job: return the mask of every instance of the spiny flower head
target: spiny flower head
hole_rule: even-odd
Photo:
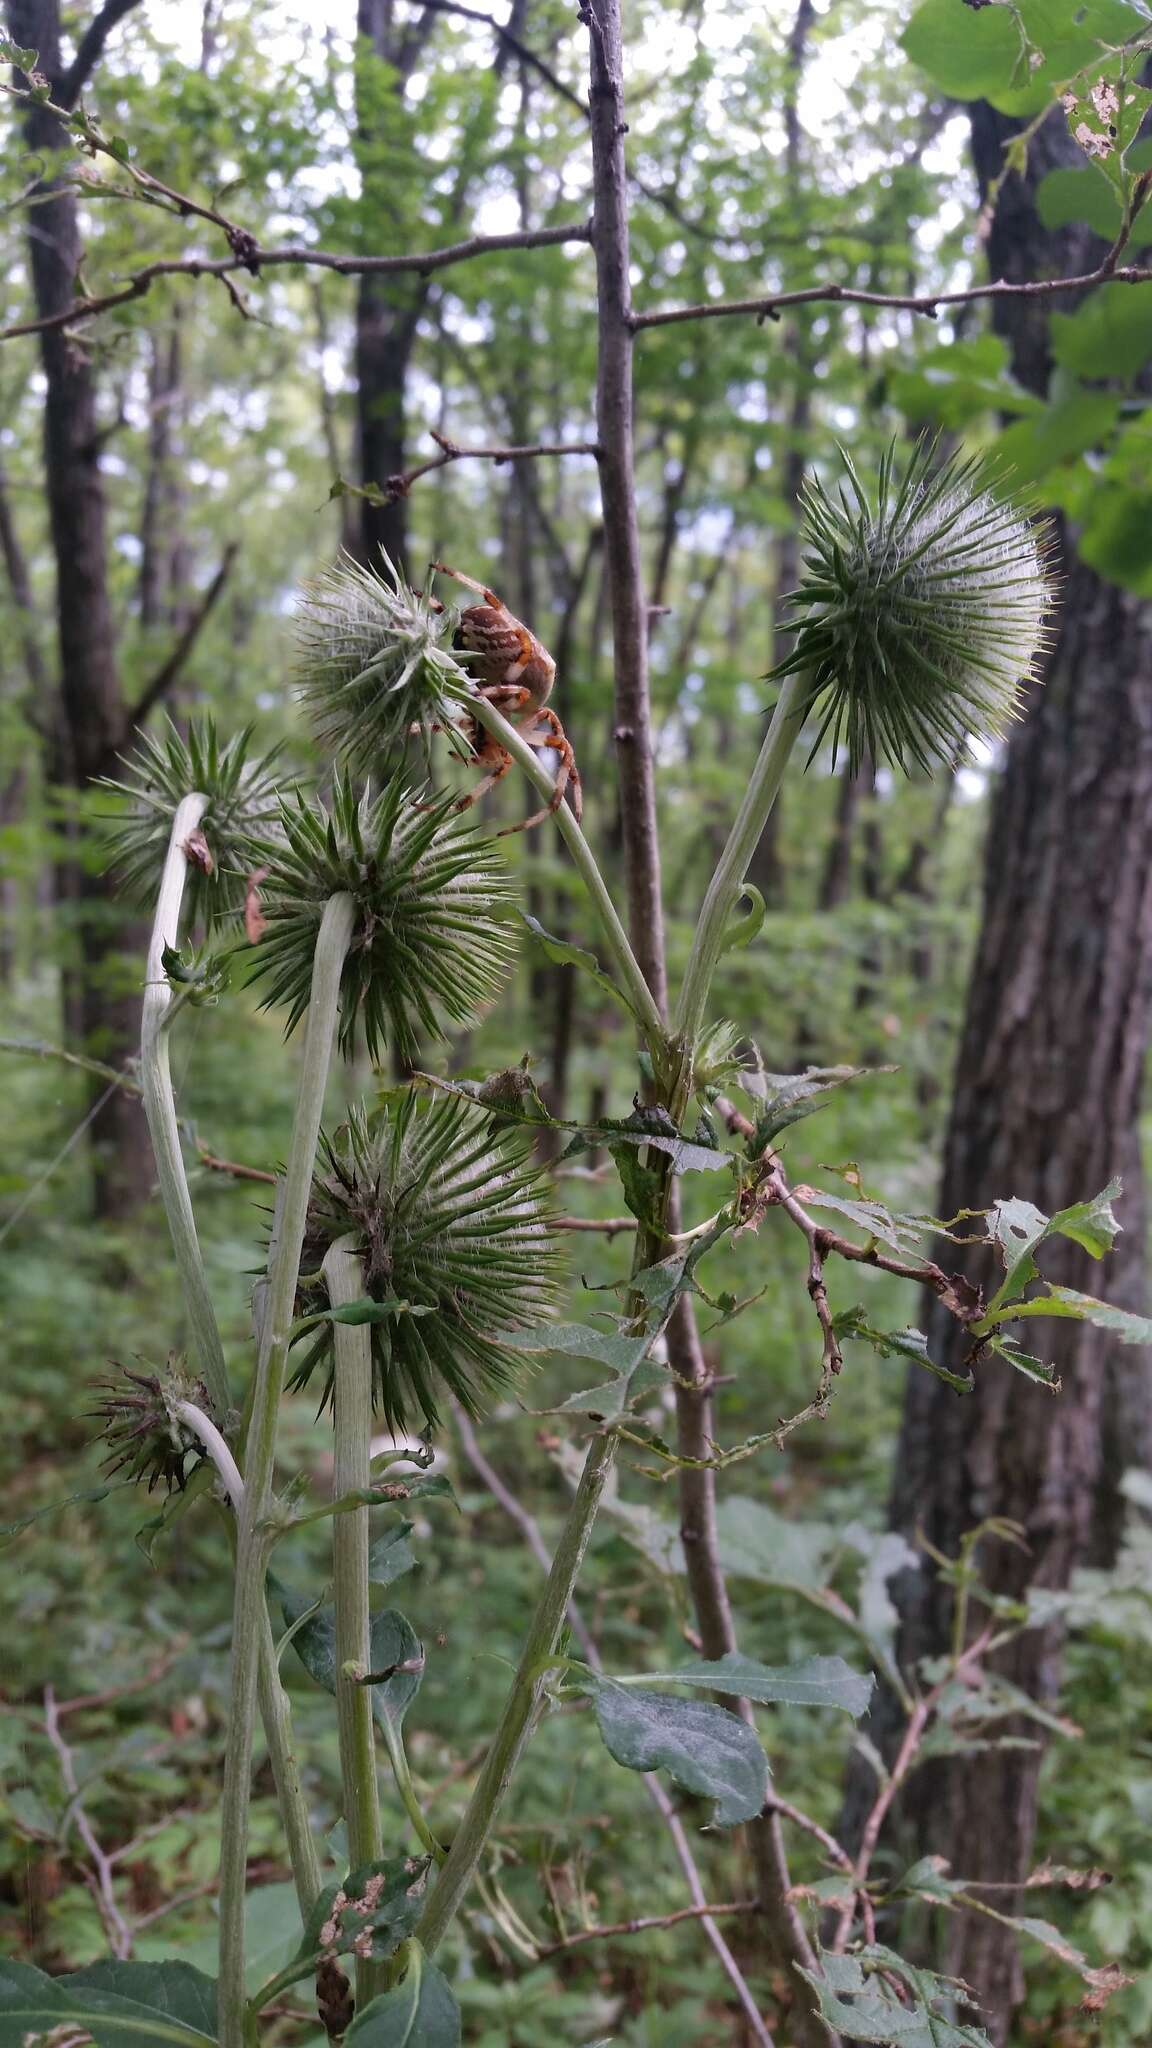
[[[373,1060],[387,1044],[405,1059],[415,1059],[421,1038],[443,1037],[446,1025],[462,1029],[474,1023],[500,992],[516,956],[516,944],[506,916],[513,892],[507,868],[493,844],[453,814],[451,798],[423,807],[397,781],[358,797],[349,781],[340,780],[330,807],[301,797],[281,805],[282,839],[258,850],[268,869],[261,891],[264,931],[254,952],[253,976],[269,983],[264,1006],[287,1003],[289,1033],[307,1009],[316,941],[326,903],[336,893],[348,892],[356,903],[356,921],[342,976],[340,1044],[349,1051],[358,1022]]]
[[[921,442],[901,478],[895,477],[891,447],[880,464],[875,505],[842,450],[848,483],[834,499],[817,480],[808,479],[803,493],[807,573],[787,601],[794,648],[772,675],[801,674],[820,723],[813,752],[829,734],[834,745],[845,740],[853,769],[866,752],[904,767],[909,759],[930,770],[933,758],[952,759],[970,736],[997,737],[1018,714],[1023,686],[1036,675],[1053,600],[1044,531],[996,493],[997,475],[983,458],[953,458],[934,469],[935,445]]]
[[[169,719],[161,733],[141,735],[126,763],[127,780],[104,779],[101,785],[128,800],[126,810],[106,825],[114,867],[127,890],[139,900],[148,901],[158,886],[176,810],[184,798],[199,791],[209,798],[189,859],[189,911],[211,926],[242,909],[252,840],[267,834],[278,816],[279,794],[274,767],[280,747],[260,756],[249,756],[250,727],[221,744],[212,718],[190,721],[186,740]]]
[[[461,703],[474,690],[470,677],[449,649],[456,618],[432,596],[430,586],[418,593],[408,589],[383,549],[381,571],[365,567],[344,554],[304,590],[297,616],[298,682],[319,738],[340,763],[356,774],[379,773],[382,764],[402,753],[411,733],[419,733],[426,741],[433,724],[442,724],[453,737]]]
[[[503,1342],[509,1333],[537,1324],[553,1305],[560,1264],[542,1176],[532,1161],[530,1134],[496,1122],[484,1107],[448,1095],[429,1101],[409,1089],[397,1092],[371,1115],[357,1110],[331,1140],[324,1138],[310,1203],[304,1251],[305,1268],[317,1267],[334,1241],[355,1232],[363,1256],[366,1294],[388,1311],[371,1328],[375,1402],[388,1428],[399,1433],[417,1417],[434,1429],[443,1395],[453,1396],[470,1413],[523,1376],[526,1357]],[[291,1383],[301,1387],[321,1362],[328,1364],[324,1401],[331,1395],[331,1327],[323,1324]]]
[[[109,1476],[123,1469],[132,1481],[146,1480],[149,1493],[159,1484],[168,1492],[184,1489],[189,1459],[198,1464],[204,1455],[202,1443],[175,1415],[175,1404],[184,1399],[208,1410],[210,1405],[205,1388],[187,1370],[182,1359],[173,1354],[164,1370],[136,1372],[111,1360],[116,1376],[95,1385],[101,1397],[91,1416],[102,1424],[100,1431],[109,1452],[101,1467]]]

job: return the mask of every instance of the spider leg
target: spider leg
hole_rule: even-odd
[[[501,830],[495,836],[504,836],[533,827],[555,812],[563,801],[566,789],[571,785],[572,809],[578,823],[582,816],[582,790],[573,750],[556,713],[546,706],[536,712],[534,719],[520,727],[527,744],[557,751],[560,756],[550,802],[533,815],[516,825]]]
[[[431,569],[448,576],[463,586],[471,590],[482,597],[485,603],[498,610],[503,610],[502,601],[488,588],[466,574],[456,571],[448,565],[439,561],[433,561],[430,565]]]

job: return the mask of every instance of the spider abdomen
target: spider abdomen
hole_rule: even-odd
[[[555,677],[555,662],[529,629],[505,610],[484,604],[470,607],[461,614],[455,645],[472,655],[474,672],[483,688],[519,687],[527,691],[529,701],[538,707],[546,701]]]

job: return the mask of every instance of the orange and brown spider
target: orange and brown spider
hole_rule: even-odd
[[[550,803],[530,817],[496,835],[503,836],[529,828],[556,811],[570,789],[572,809],[578,822],[582,815],[581,783],[573,752],[557,713],[546,704],[556,676],[554,659],[527,626],[514,616],[495,593],[466,575],[438,561],[430,566],[477,593],[483,601],[462,611],[454,639],[455,648],[471,656],[471,670],[477,681],[477,693],[501,711],[531,747],[552,749],[560,755]],[[475,787],[454,808],[465,810],[509,771],[513,757],[475,718],[469,718],[467,734],[475,761],[485,772]]]

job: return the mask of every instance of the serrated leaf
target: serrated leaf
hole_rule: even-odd
[[[459,2048],[461,2033],[460,2011],[450,1987],[439,1968],[426,1956],[418,1943],[412,1942],[406,1975],[400,1984],[378,1996],[357,2013],[344,2038],[349,2048],[412,2048]]]
[[[617,1420],[631,1404],[668,1380],[664,1369],[646,1357],[656,1332],[629,1334],[598,1329],[592,1326],[554,1324],[515,1334],[510,1341],[513,1348],[593,1359],[609,1367],[613,1378],[568,1396],[550,1412],[586,1412],[602,1420]]]
[[[739,1653],[729,1653],[717,1660],[690,1660],[649,1677],[698,1687],[746,1698],[764,1704],[781,1704],[842,1709],[856,1720],[867,1710],[874,1685],[873,1676],[858,1674],[838,1656],[814,1656],[792,1666],[777,1668],[767,1667]]]
[[[1072,1289],[1049,1284],[1046,1292],[1027,1301],[1014,1304],[1009,1320],[1037,1316],[1064,1317],[1090,1322],[1115,1334],[1122,1342],[1136,1344],[1152,1344],[1152,1318],[1141,1316]]]
[[[910,1966],[902,1957],[882,1945],[871,1944],[853,1957],[835,1956],[820,1950],[818,1970],[801,1972],[818,1996],[820,2014],[847,2040],[884,2044],[886,2048],[993,2048],[983,2028],[959,2024],[946,2016],[965,1991],[958,1981]]]
[[[1035,1355],[1024,1352],[1014,1338],[1002,1332],[997,1332],[984,1339],[988,1347],[1024,1376],[1053,1393],[1061,1392],[1062,1384],[1051,1364]]]
[[[1034,1252],[1045,1239],[1058,1235],[1071,1239],[1097,1259],[1110,1249],[1121,1228],[1110,1206],[1122,1191],[1122,1183],[1115,1177],[1097,1196],[1059,1211],[1049,1217],[1025,1199],[998,1200],[988,1212],[987,1234],[1000,1253],[1005,1266],[1005,1278],[989,1304],[985,1317],[972,1328],[979,1335],[998,1321],[1014,1319],[1006,1313],[1006,1305],[1015,1302],[1029,1284],[1039,1277]]]
[[[895,1071],[891,1068],[862,1068],[841,1065],[828,1068],[810,1068],[796,1075],[777,1074],[760,1069],[745,1070],[738,1076],[738,1086],[763,1105],[757,1117],[755,1134],[749,1141],[749,1150],[760,1151],[783,1130],[823,1106],[819,1098],[852,1081],[876,1073]]]
[[[684,1789],[714,1800],[714,1824],[728,1826],[753,1819],[763,1807],[768,1787],[768,1761],[754,1731],[735,1715],[711,1703],[669,1697],[653,1692],[621,1687],[589,1676],[599,1731],[611,1756],[624,1767],[644,1772],[662,1768]]]
[[[802,1185],[794,1191],[805,1206],[831,1210],[841,1215],[871,1236],[898,1252],[904,1252],[919,1243],[927,1233],[928,1219],[895,1213],[878,1200],[861,1195],[852,1197]]]

